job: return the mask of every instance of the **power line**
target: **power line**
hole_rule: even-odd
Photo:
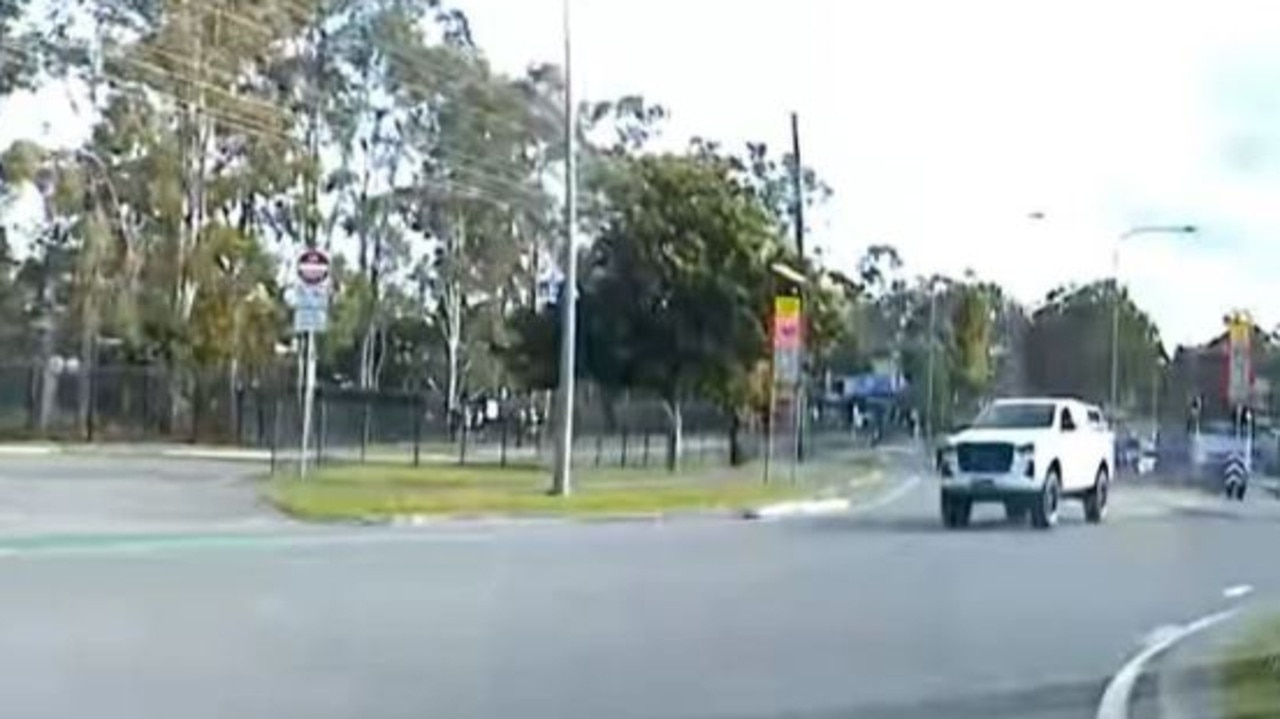
[[[543,196],[528,186],[521,184],[522,178],[499,174],[477,167],[472,156],[456,151],[449,151],[453,158],[450,166],[468,173],[474,179],[476,194],[508,207],[509,203],[486,193],[502,191],[520,195],[534,202],[542,200]],[[207,105],[200,108],[200,112],[210,118],[247,135],[297,146],[302,143],[298,138],[288,135],[283,129],[273,127],[260,118],[242,114],[232,108],[217,108]],[[185,82],[209,92],[234,100],[250,99],[209,83],[184,77]],[[193,101],[149,85],[144,82],[145,90],[188,107]],[[123,58],[124,62],[148,71],[163,74],[168,73],[165,69],[147,62]],[[26,51],[0,39],[0,52],[22,55]],[[273,113],[283,111],[278,107],[256,99],[255,104],[269,108]],[[109,77],[109,81],[120,79]],[[460,186],[465,183],[452,183]]]
[[[429,96],[441,90],[456,90],[466,88],[470,77],[464,73],[468,70],[475,70],[474,66],[468,63],[461,69],[457,69],[444,63],[439,59],[425,56],[413,57],[401,51],[397,51],[385,45],[380,45],[379,50],[388,57],[399,60],[408,67],[426,66],[435,70],[435,76],[447,80],[442,88],[429,87],[416,83],[404,81],[399,82],[407,89],[417,90],[425,96]],[[227,19],[259,37],[270,37],[272,28],[268,25],[252,21],[244,13],[215,7],[210,4],[210,0],[190,0],[190,5],[207,10]],[[529,132],[532,128],[525,124],[513,121],[486,110],[481,110],[482,114],[490,114],[500,125],[504,125],[518,132]],[[559,114],[557,110],[539,102],[540,109],[553,115]],[[295,1],[291,5],[301,13],[310,12]],[[563,119],[558,124],[563,127]]]

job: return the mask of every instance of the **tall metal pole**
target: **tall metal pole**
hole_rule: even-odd
[[[566,496],[572,493],[572,454],[576,359],[575,355],[576,345],[577,259],[574,239],[577,219],[577,160],[576,111],[573,91],[572,66],[571,0],[562,0],[563,41],[564,45],[564,103],[566,156],[565,201],[564,275],[561,302],[561,344],[560,351],[557,438],[552,493],[558,496]]]
[[[791,121],[792,147],[794,162],[793,171],[794,205],[794,219],[795,223],[794,232],[797,254],[802,264],[805,258],[804,194],[803,179],[803,170],[798,113],[792,112],[790,117]]]
[[[1110,372],[1109,393],[1110,411],[1115,415],[1118,411],[1119,331],[1120,317],[1120,292],[1119,261],[1121,244],[1131,237],[1148,234],[1195,234],[1199,229],[1193,225],[1171,226],[1141,226],[1132,228],[1117,237],[1113,245],[1112,264],[1112,280],[1113,284],[1110,353]]]
[[[932,437],[934,432],[934,410],[935,372],[936,300],[936,290],[931,284],[930,289],[930,307],[928,340],[929,344],[927,374],[926,437]]]
[[[300,444],[299,473],[300,477],[305,479],[307,475],[309,448],[313,422],[316,375],[316,349],[315,344],[316,334],[310,331],[305,334],[305,356],[304,387],[302,429]]]
[[[1118,373],[1118,354],[1120,310],[1119,258],[1120,244],[1124,236],[1114,242],[1112,258],[1112,301],[1110,351],[1109,398],[1109,410],[1114,417],[1117,413]]]
[[[791,126],[793,162],[792,173],[794,204],[794,234],[797,254],[803,272],[805,268],[805,238],[803,168],[798,113],[792,112],[790,116]],[[807,401],[807,349],[802,345],[801,350],[801,370],[795,389],[794,406],[794,459],[796,463],[803,462],[806,456],[805,435],[808,414]],[[807,294],[805,284],[799,287],[802,317],[808,317]]]

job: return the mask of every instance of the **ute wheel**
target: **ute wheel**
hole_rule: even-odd
[[[972,504],[968,499],[950,498],[944,496],[941,501],[941,509],[944,526],[953,529],[962,528],[968,526],[971,516]]]
[[[1086,521],[1093,524],[1101,523],[1105,516],[1109,499],[1109,475],[1105,466],[1098,468],[1094,485],[1084,497],[1084,508]]]
[[[1047,529],[1056,525],[1058,521],[1059,507],[1061,499],[1061,483],[1059,470],[1055,468],[1049,471],[1040,494],[1031,506],[1031,518],[1033,526],[1040,529]]]

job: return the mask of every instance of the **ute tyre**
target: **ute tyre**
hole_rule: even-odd
[[[1109,497],[1109,474],[1106,467],[1099,467],[1095,479],[1094,485],[1084,497],[1083,501],[1086,521],[1093,524],[1101,523],[1105,518]]]
[[[1061,482],[1059,470],[1055,468],[1049,471],[1040,494],[1033,503],[1031,509],[1031,518],[1033,527],[1040,529],[1048,529],[1054,527],[1058,523],[1059,508],[1061,501]]]
[[[970,521],[972,509],[972,503],[966,499],[942,497],[941,509],[944,526],[950,529],[960,529],[968,526]]]

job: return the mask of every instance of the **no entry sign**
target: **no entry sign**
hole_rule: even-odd
[[[304,285],[313,286],[323,285],[328,282],[330,275],[330,259],[327,253],[319,249],[309,248],[302,251],[297,258],[297,277]]]

